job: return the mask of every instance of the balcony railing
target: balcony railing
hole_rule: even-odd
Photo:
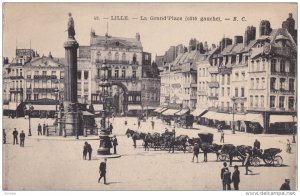
[[[218,100],[218,96],[216,95],[209,95],[208,98],[212,100]]]
[[[58,89],[56,88],[33,88],[33,92],[36,93],[53,93],[58,92]]]
[[[228,113],[232,114],[232,111],[233,113],[232,107],[209,107],[208,110],[217,112],[222,113]],[[245,107],[235,107],[234,110],[235,110],[234,113],[237,114],[241,114],[246,113],[247,108]]]
[[[219,73],[219,71],[218,66],[212,66],[208,68],[208,72],[211,74],[215,73]]]
[[[57,76],[55,75],[34,75],[33,79],[34,78],[35,80],[44,79],[48,79],[46,80],[51,79],[57,79]]]
[[[20,93],[23,92],[23,88],[10,88],[10,92]]]
[[[219,88],[219,82],[209,82],[207,83],[209,88]]]
[[[205,90],[198,90],[198,95],[203,95],[201,96],[205,95],[203,96],[207,95],[207,91]]]
[[[282,88],[278,89],[280,90],[276,89],[270,89],[270,92],[276,94],[295,94],[295,90],[286,90]]]
[[[22,76],[10,76],[10,79],[24,79],[24,77]]]
[[[288,77],[292,76],[292,77],[296,75],[295,72],[285,72],[271,71],[271,75],[280,76],[284,76]]]
[[[139,79],[135,77],[130,77],[126,76],[128,77],[107,77],[107,80],[110,81],[135,81]],[[103,78],[99,76],[96,76],[96,81],[98,82],[102,80],[103,80]]]

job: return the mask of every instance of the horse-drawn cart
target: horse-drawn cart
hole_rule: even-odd
[[[259,160],[263,160],[266,165],[281,166],[282,166],[283,162],[282,156],[278,155],[282,150],[278,148],[270,148],[268,149],[263,150],[265,151],[259,150],[255,150],[254,149],[253,154],[250,160],[251,165],[255,166],[259,166],[261,161]]]

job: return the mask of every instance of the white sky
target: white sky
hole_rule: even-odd
[[[272,29],[280,28],[283,21],[288,17],[288,13],[292,13],[297,25],[297,3],[213,3],[209,4],[201,3],[179,3],[175,4],[167,3],[98,3],[5,3],[3,13],[3,56],[7,56],[11,60],[15,55],[16,41],[18,44],[18,48],[29,48],[30,39],[32,48],[42,54],[46,55],[51,51],[52,55],[56,57],[64,57],[64,52],[63,43],[67,38],[67,32],[63,32],[67,29],[67,13],[71,12],[75,22],[76,38],[80,45],[89,45],[90,33],[91,28],[95,29],[97,35],[104,35],[106,32],[106,23],[109,22],[109,34],[113,36],[122,37],[134,37],[137,32],[141,34],[141,39],[144,51],[152,53],[153,60],[156,54],[161,56],[172,45],[182,44],[187,45],[190,38],[195,38],[202,42],[207,41],[210,46],[213,43],[218,44],[221,38],[225,35],[231,38],[235,35],[244,35],[245,28],[249,25],[254,25],[257,29],[256,37],[258,34],[258,28],[261,20],[270,20]],[[223,22],[177,21],[144,21],[139,20],[119,21],[104,20],[105,17],[109,18],[115,15],[122,16],[127,16],[130,18],[140,18],[140,16],[182,16],[184,20],[185,16],[209,17],[212,16],[223,18]],[[245,17],[247,21],[243,22],[224,21],[224,17]],[[94,21],[94,16],[100,16],[100,21]]]

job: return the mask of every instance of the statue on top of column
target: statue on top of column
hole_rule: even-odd
[[[68,19],[68,30],[67,28],[68,34],[68,38],[70,38],[75,39],[74,35],[75,36],[74,21],[71,13],[68,13],[69,18]]]

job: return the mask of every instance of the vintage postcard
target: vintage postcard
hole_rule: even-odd
[[[3,3],[2,124],[3,128],[2,185],[4,191],[139,190],[256,191],[298,191],[297,138],[297,49],[298,10],[297,3]]]

